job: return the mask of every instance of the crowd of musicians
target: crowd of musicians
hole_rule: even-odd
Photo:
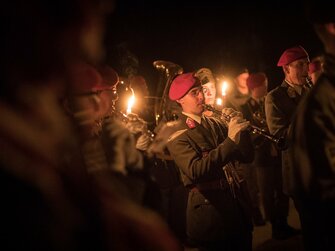
[[[0,109],[0,178],[2,203],[1,208],[1,250],[48,250],[52,251],[99,250],[147,250],[252,251],[253,228],[271,223],[272,238],[281,241],[302,234],[304,250],[335,250],[334,212],[335,196],[335,14],[325,4],[309,5],[309,17],[324,46],[324,54],[312,60],[304,47],[300,45],[284,48],[276,60],[283,73],[272,90],[268,90],[268,77],[265,72],[251,72],[246,68],[236,68],[231,76],[226,76],[227,92],[218,76],[205,66],[184,72],[177,62],[157,61],[156,66],[166,78],[165,90],[154,111],[148,102],[149,90],[145,79],[139,75],[123,76],[103,60],[103,33],[105,17],[113,10],[113,2],[108,0],[59,0],[46,4],[41,1],[22,1],[14,0],[6,6],[6,13],[1,14],[6,25],[2,39]],[[294,202],[302,228],[297,230],[288,224],[289,199]]]

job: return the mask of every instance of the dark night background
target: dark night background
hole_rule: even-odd
[[[286,0],[265,2],[259,1],[243,1],[239,0],[222,2],[209,0],[203,2],[182,0],[159,1],[143,0],[118,0],[110,19],[106,41],[107,54],[106,59],[109,64],[117,70],[119,74],[125,76],[130,73],[139,74],[145,77],[148,83],[151,94],[155,95],[159,74],[152,64],[156,60],[168,60],[183,66],[184,72],[193,71],[203,67],[208,67],[216,74],[228,74],[233,68],[246,67],[251,71],[263,71],[268,75],[270,89],[280,84],[283,78],[282,70],[276,64],[282,52],[291,46],[302,45],[309,53],[311,58],[322,52],[322,46],[306,17],[302,1],[290,1]]]

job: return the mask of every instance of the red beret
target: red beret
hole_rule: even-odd
[[[195,78],[193,73],[187,73],[179,75],[172,81],[169,92],[169,98],[174,101],[175,100],[177,100],[181,98],[193,87],[197,85],[200,85],[200,81],[196,78]]]
[[[112,68],[106,65],[106,66],[101,67],[100,66],[99,71],[103,79],[103,83],[111,87],[116,85],[119,81],[119,77],[116,71]]]
[[[322,69],[321,64],[322,63],[318,60],[319,61],[314,61],[309,64],[309,74],[319,71]]]
[[[145,88],[143,89],[147,88],[147,84],[145,79],[144,77],[140,75],[137,75],[130,78],[130,85],[131,87],[140,88]]]
[[[277,66],[283,66],[288,64],[299,59],[304,58],[308,58],[309,56],[305,49],[301,46],[297,46],[297,47],[290,48],[284,51],[279,60],[277,64]]]
[[[260,86],[264,85],[264,83],[266,80],[267,79],[265,74],[261,72],[259,73],[250,74],[248,78],[247,79],[247,84],[248,88],[252,90],[253,89]]]
[[[106,90],[111,88],[111,86],[104,84],[101,76],[97,70],[93,67],[85,63],[81,63],[76,65],[72,68],[72,70],[71,83],[73,88],[74,94],[80,95],[83,94],[87,94],[94,93],[100,91]]]

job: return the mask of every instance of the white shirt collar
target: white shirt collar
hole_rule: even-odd
[[[197,123],[201,124],[201,117],[197,115],[184,112],[181,113],[184,114],[184,115],[189,117],[196,121]]]
[[[301,95],[302,91],[302,86],[293,84],[289,82],[289,81],[285,79],[285,82],[291,87],[300,95]]]

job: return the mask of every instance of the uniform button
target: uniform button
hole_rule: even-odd
[[[209,200],[205,199],[205,203],[208,203],[208,201]]]

